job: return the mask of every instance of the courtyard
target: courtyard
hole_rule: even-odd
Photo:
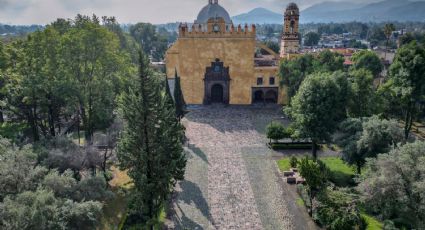
[[[297,196],[294,188],[284,183],[275,160],[288,153],[279,153],[268,149],[266,145],[267,141],[264,132],[266,126],[269,122],[278,120],[284,123],[288,122],[282,117],[281,106],[248,106],[248,107],[213,105],[207,106],[192,107],[184,121],[188,143],[185,148],[188,156],[188,163],[186,171],[185,181],[178,183],[168,217],[167,228],[174,229],[315,229],[316,227],[309,217],[304,207],[297,204]]]

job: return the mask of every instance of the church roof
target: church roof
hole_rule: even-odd
[[[210,0],[207,6],[204,7],[199,13],[197,19],[194,23],[201,24],[206,24],[210,18],[223,18],[227,25],[228,24],[232,24],[232,21],[229,14],[223,7],[218,4],[218,0],[214,0],[214,2]]]

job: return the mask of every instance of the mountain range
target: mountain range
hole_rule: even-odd
[[[411,21],[420,21],[425,22],[425,1],[395,0],[384,0],[384,1],[368,4],[364,3],[342,2],[323,2],[312,6],[301,11],[301,15],[300,19],[301,23],[309,23],[313,22],[317,23],[342,22],[356,21],[363,22],[402,21],[400,22]],[[232,17],[233,22],[236,24],[252,23],[259,24],[281,24],[283,20],[283,13],[277,13],[264,8],[256,8],[249,12]]]

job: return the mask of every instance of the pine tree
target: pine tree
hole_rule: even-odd
[[[186,157],[183,151],[182,144],[185,134],[185,129],[184,127],[175,116],[176,112],[176,107],[171,94],[168,83],[168,79],[165,77],[165,94],[163,99],[164,105],[163,116],[162,116],[165,123],[163,126],[167,129],[166,134],[166,138],[163,139],[164,143],[164,147],[169,159],[167,163],[169,166],[168,170],[170,171],[172,177],[170,183],[171,188],[174,187],[176,181],[184,179],[184,175],[186,163],[187,162]]]
[[[134,184],[134,192],[132,200],[130,203],[128,216],[126,225],[133,226],[141,226],[153,229],[161,211],[167,192],[164,188],[168,188],[169,180],[167,169],[167,165],[163,164],[167,160],[160,142],[164,131],[161,127],[161,98],[160,89],[156,84],[149,67],[149,59],[140,52],[140,76],[137,89],[130,89],[128,93],[123,95],[121,102],[121,107],[122,115],[126,123],[123,133],[118,146],[118,156],[122,169],[127,169],[129,175],[132,179]]]
[[[184,99],[184,96],[181,89],[180,78],[177,73],[177,69],[175,72],[175,81],[174,98],[176,106],[176,115],[179,120],[180,120],[186,115],[188,111],[186,109],[186,103]]]

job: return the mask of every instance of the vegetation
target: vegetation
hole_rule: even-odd
[[[379,76],[383,70],[383,66],[380,59],[377,54],[372,51],[366,50],[362,50],[353,54],[352,58],[350,59],[354,62],[353,68],[357,70],[362,69],[363,69],[367,70],[371,72],[374,78]]]
[[[346,97],[347,82],[345,76],[341,73],[338,72],[333,74],[318,73],[310,76],[303,82],[299,91],[293,100],[290,107],[286,109],[287,114],[294,120],[295,136],[302,138],[309,138],[312,143],[312,153],[314,158],[317,158],[317,147],[322,141],[331,141],[331,136],[336,129],[339,123],[345,116],[343,108],[346,103],[347,95]],[[332,110],[332,114],[328,112]]]
[[[145,227],[149,229],[154,229],[160,219],[160,215],[176,181],[183,179],[186,161],[181,144],[183,139],[183,129],[175,115],[175,108],[169,93],[164,94],[165,85],[158,85],[149,67],[149,60],[145,55],[140,54],[140,76],[137,86],[124,94],[121,100],[121,111],[126,124],[118,146],[118,157],[120,161],[120,167],[127,170],[134,183],[134,189],[125,226],[132,226]]]
[[[318,44],[320,40],[320,35],[318,33],[314,32],[310,32],[304,35],[304,45],[307,46],[314,46],[318,45]]]
[[[423,185],[423,180],[419,175],[424,175],[424,170],[423,166],[425,157],[424,156],[425,143],[419,141],[407,144],[391,151],[390,153],[378,155],[376,159],[373,158],[369,159],[366,165],[366,169],[358,189],[364,194],[364,202],[367,208],[373,213],[379,213],[384,219],[388,219],[392,221],[399,227],[406,227],[410,229],[419,229],[424,228],[425,214],[421,208],[424,204],[422,197],[425,192],[425,188]]]
[[[414,119],[417,118],[419,105],[423,99],[425,86],[425,79],[422,74],[425,72],[425,50],[424,46],[414,41],[402,47],[398,51],[394,61],[390,68],[390,72],[388,84],[388,88],[392,91],[394,97],[397,97],[401,107],[405,125],[404,127],[405,139],[407,140],[409,136]]]
[[[351,165],[355,165],[357,169],[357,173],[360,174],[363,166],[366,162],[366,158],[375,157],[380,153],[385,153],[395,146],[403,140],[403,136],[402,132],[399,128],[397,122],[393,120],[390,121],[386,120],[382,120],[375,116],[361,119],[351,118],[341,123],[340,128],[342,134],[337,141],[343,149],[343,159]]]

